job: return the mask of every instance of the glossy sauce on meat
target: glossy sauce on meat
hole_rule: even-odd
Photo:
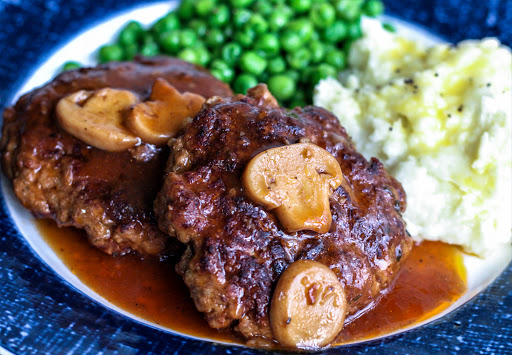
[[[202,314],[197,311],[182,278],[174,272],[174,261],[170,260],[164,262],[150,261],[142,261],[133,256],[113,257],[103,253],[88,244],[85,232],[70,228],[58,228],[52,220],[40,220],[36,222],[43,237],[68,268],[85,284],[108,301],[129,312],[146,320],[179,332],[218,341],[244,343],[230,332],[218,331],[209,327]],[[401,268],[394,287],[383,297],[378,305],[349,324],[342,331],[336,343],[342,343],[365,339],[389,333],[414,324],[430,317],[442,311],[459,298],[466,290],[466,278],[460,250],[456,247],[437,242],[424,242],[414,246]]]
[[[146,142],[122,152],[110,152],[90,146],[61,127],[56,116],[56,106],[61,99],[79,90],[93,91],[106,88],[129,90],[144,100],[150,95],[154,82],[158,79],[164,79],[181,92],[191,92],[205,97],[233,95],[229,87],[212,76],[204,69],[174,58],[164,57],[145,58],[137,57],[131,62],[109,63],[95,67],[63,72],[50,82],[22,96],[15,105],[5,109],[0,146],[0,158],[5,175],[11,180],[15,194],[22,204],[38,218],[53,218],[62,226],[71,226],[85,229],[92,244],[109,254],[119,254],[137,253],[141,255],[158,257],[178,252],[179,246],[157,228],[153,210],[153,202],[162,182],[162,176],[169,153],[168,147],[159,148]]]

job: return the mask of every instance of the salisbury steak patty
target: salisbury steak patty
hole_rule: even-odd
[[[168,156],[168,148],[160,148],[147,144],[142,144],[128,151],[113,153],[94,148],[77,139],[59,127],[54,110],[58,101],[65,96],[82,89],[94,90],[106,87],[132,90],[143,98],[148,98],[155,78],[163,78],[182,92],[188,91],[207,97],[215,95],[228,96],[232,93],[228,86],[217,80],[204,70],[180,60],[162,57],[151,59],[139,58],[129,63],[114,63],[93,68],[62,73],[50,83],[21,97],[14,107],[5,110],[1,150],[2,164],[5,174],[12,180],[15,193],[23,205],[37,217],[54,218],[60,226],[72,226],[85,229],[92,244],[111,254],[123,254],[134,251],[144,255],[162,255],[169,243],[168,237],[157,229],[152,209],[153,201],[161,185],[165,162]]]
[[[290,111],[274,106],[260,87],[248,96],[239,96],[229,99],[211,99],[173,144],[163,187],[154,204],[160,228],[188,245],[176,270],[183,276],[198,309],[205,314],[210,326],[217,328],[233,327],[246,338],[258,342],[258,338],[274,339],[269,324],[269,305],[276,282],[283,271],[293,262],[300,259],[316,260],[333,270],[344,287],[348,303],[348,315],[354,314],[374,301],[390,286],[402,260],[409,254],[412,243],[400,214],[405,210],[405,194],[400,184],[386,172],[377,158],[368,162],[356,151],[345,131],[332,114],[318,107],[297,108]],[[299,142],[310,142],[327,150],[339,162],[343,174],[348,182],[336,189],[330,199],[332,225],[328,233],[321,234],[305,231],[286,233],[274,213],[249,199],[244,191],[241,177],[249,161],[257,154],[267,149]]]

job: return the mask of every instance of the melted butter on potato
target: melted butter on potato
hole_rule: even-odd
[[[137,104],[127,118],[125,123],[128,128],[140,137],[146,142],[160,146],[167,144],[168,140],[176,135],[176,134],[185,124],[187,119],[196,115],[201,108],[205,100],[202,96],[191,93],[181,93],[166,81],[162,79],[157,79],[153,86],[151,96],[148,101]]]
[[[57,104],[56,109],[56,113],[59,124],[69,133],[86,143],[97,148],[109,151],[122,151],[131,148],[140,142],[140,139],[130,131],[123,125],[123,113],[132,107],[135,103],[139,102],[139,98],[133,93],[129,91],[109,88],[105,88],[95,91],[89,91],[81,90],[71,94],[61,99]]]
[[[275,210],[280,222],[287,231],[311,230],[320,233],[325,233],[329,231],[332,219],[330,209],[329,198],[335,188],[341,185],[344,178],[339,164],[333,156],[324,149],[310,143],[299,143],[266,150],[254,157],[247,166],[242,179],[247,195],[254,201],[263,205],[268,209]]]
[[[325,346],[331,343],[343,327],[347,306],[345,292],[334,272],[324,265],[316,261],[308,260],[300,260],[293,263],[283,272],[278,281],[272,300],[270,310],[270,318],[273,335],[280,344],[287,347],[300,348],[316,348]]]

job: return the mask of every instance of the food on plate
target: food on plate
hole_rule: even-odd
[[[165,146],[170,138],[174,137],[177,133],[186,123],[189,118],[193,117],[198,113],[204,102],[205,98],[200,95],[188,92],[182,94],[166,81],[162,79],[157,78],[153,87],[149,100],[145,102],[141,102],[135,105],[126,119],[125,123],[127,128],[139,136],[145,142],[159,146]]]
[[[282,273],[299,260],[312,260],[324,265],[337,276],[343,292],[333,291],[339,309],[329,317],[329,328],[338,329],[338,320],[351,316],[375,302],[391,287],[399,269],[412,247],[412,240],[407,234],[401,215],[406,206],[404,192],[400,184],[386,172],[377,159],[366,160],[358,153],[336,117],[318,106],[288,110],[278,107],[263,84],[248,91],[248,96],[241,95],[224,99],[216,97],[208,100],[199,113],[170,144],[171,150],[163,186],[155,201],[155,211],[160,229],[188,246],[177,267],[190,291],[197,308],[213,328],[233,328],[252,345],[275,344],[275,340],[306,347],[321,346],[331,341],[332,333],[325,332],[325,319],[313,318],[319,321],[315,325],[324,336],[311,340],[307,334],[301,335],[295,331],[299,318],[292,318],[286,331],[275,336],[270,313],[275,305],[274,320],[278,322],[295,288],[286,286],[286,278],[293,278],[301,270]],[[247,191],[248,179],[252,179],[250,172],[243,177],[248,165],[259,154],[282,146],[294,156],[297,149],[306,156],[294,172],[307,175],[305,171],[310,168],[338,177],[332,158],[339,164],[343,177],[328,188],[333,190],[329,200],[332,222],[326,234],[305,230],[287,232],[278,216]],[[319,184],[317,179],[303,178],[299,191],[307,210],[310,198],[324,197],[325,183]],[[273,173],[265,176],[270,187],[280,179],[296,179],[284,168],[279,177],[272,181]],[[329,293],[331,289],[318,282],[308,289],[311,304],[319,288]],[[282,302],[270,302],[276,282],[281,282]],[[322,274],[321,280],[333,280],[322,271],[309,270],[314,275]],[[313,145],[323,150],[319,153],[307,151]],[[258,168],[275,170],[276,166],[271,164]],[[318,313],[308,304],[304,312]],[[302,214],[299,208],[292,212]]]
[[[182,93],[189,92],[208,97],[215,95],[230,96],[232,92],[227,85],[214,78],[203,69],[177,59],[159,57],[150,59],[138,58],[132,63],[112,63],[94,68],[65,72],[48,84],[21,97],[16,105],[5,110],[1,150],[2,165],[6,175],[13,183],[14,191],[20,202],[37,217],[55,219],[60,226],[72,226],[85,229],[91,244],[110,254],[125,254],[133,251],[145,256],[162,256],[176,251],[177,245],[157,228],[152,206],[162,180],[162,176],[169,151],[167,147],[158,147],[144,142],[121,125],[119,110],[128,112],[131,105],[147,99],[157,78],[164,79]]]
[[[278,218],[284,229],[290,232],[302,230],[310,230],[320,233],[327,233],[331,225],[331,215],[329,201],[332,192],[344,182],[344,177],[338,163],[330,153],[314,144],[308,143],[297,143],[266,150],[256,156],[249,161],[242,177],[243,185],[248,196],[254,201],[263,205],[270,210],[275,210]]]
[[[241,93],[261,82],[267,83],[277,99],[286,106],[301,106],[311,102],[311,93],[315,84],[322,78],[335,74],[346,66],[346,50],[352,41],[361,36],[360,15],[376,16],[383,12],[382,2],[378,0],[307,0],[291,1],[217,0],[213,1],[183,0],[178,7],[157,21],[147,31],[139,22],[131,21],[120,31],[116,42],[102,46],[97,54],[100,62],[131,60],[137,53],[146,56],[161,54],[171,55],[205,67],[217,78],[232,85],[235,92]],[[64,68],[76,68],[77,62],[68,62]]]
[[[270,321],[273,334],[279,343],[287,347],[316,348],[328,345],[332,342],[341,330],[344,323],[346,303],[346,298],[344,290],[335,273],[322,263],[310,260],[299,260],[292,263],[281,275],[274,291],[271,303],[270,314]]]
[[[80,90],[64,97],[57,102],[55,111],[59,126],[76,138],[96,148],[108,151],[123,151],[133,147],[141,142],[140,138],[135,135],[128,129],[123,124],[125,113],[132,108],[132,106],[139,102],[139,98],[132,91],[107,88],[92,91]]]
[[[403,185],[408,197],[408,207],[404,214],[409,232],[415,237],[462,245],[466,251],[483,256],[511,243],[512,187],[511,141],[512,103],[511,83],[512,73],[511,51],[494,39],[462,42],[456,46],[445,44],[430,46],[385,32],[379,24],[367,21],[364,26],[364,37],[352,45],[349,59],[350,69],[340,75],[340,81],[331,78],[323,81],[315,88],[315,104],[332,111],[340,120],[363,155],[378,157],[386,167]]]

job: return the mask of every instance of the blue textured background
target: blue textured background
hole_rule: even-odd
[[[260,351],[225,346],[187,339],[148,327],[123,317],[90,300],[64,282],[34,254],[9,220],[4,208],[0,208],[0,346],[16,354],[62,353],[95,354],[100,352],[125,354],[146,353],[173,353],[252,354]],[[2,27],[0,34],[0,110],[6,107],[15,91],[39,63],[60,44],[94,21],[106,18],[118,11],[140,4],[154,2],[142,0],[104,0],[100,2],[89,0],[0,0],[0,23]],[[376,353],[381,354],[408,353],[412,354],[451,353],[512,353],[512,265],[497,279],[497,281],[472,301],[442,320],[405,334],[363,345],[328,350],[326,353]],[[452,41],[496,35],[507,45],[512,45],[512,0],[387,0],[387,13],[422,25]]]

